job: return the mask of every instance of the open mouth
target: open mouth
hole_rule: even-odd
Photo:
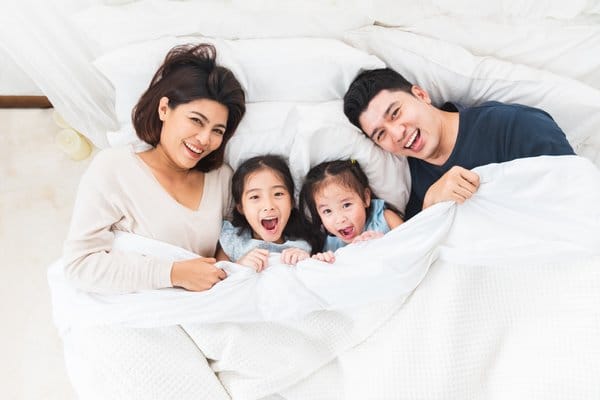
[[[338,230],[338,231],[343,240],[349,240],[353,238],[354,236],[354,228],[355,227],[351,226]]]
[[[189,151],[198,156],[200,156],[204,151],[204,150],[189,143],[184,141],[185,142],[183,142],[185,146]]]
[[[416,129],[407,142],[404,147],[406,149],[412,149],[413,144],[415,143],[420,136],[420,129]]]
[[[261,219],[261,225],[269,232],[275,232],[278,224],[278,218],[274,217],[272,218]]]

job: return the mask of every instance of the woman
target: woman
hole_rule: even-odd
[[[215,64],[216,50],[211,44],[177,46],[170,51],[132,112],[133,125],[138,136],[153,148],[136,155],[131,148],[115,148],[104,150],[97,155],[82,178],[74,209],[70,230],[64,248],[65,271],[70,283],[83,290],[97,292],[127,292],[176,286],[195,291],[206,290],[225,277],[225,273],[214,266],[214,257],[222,219],[228,208],[231,171],[223,162],[225,145],[234,133],[245,111],[245,96],[241,86],[230,70]],[[151,257],[121,252],[111,249],[116,231],[125,231],[180,246],[205,257],[174,263]]]

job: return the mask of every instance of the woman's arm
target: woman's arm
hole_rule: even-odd
[[[72,215],[70,229],[64,245],[63,257],[66,276],[73,286],[86,291],[111,293],[118,292],[130,292],[146,289],[171,287],[171,261],[113,250],[114,235],[113,230],[115,225],[131,219],[127,223],[133,226],[141,222],[134,219],[131,210],[137,201],[144,201],[143,195],[140,199],[128,198],[130,172],[126,153],[111,150],[98,153],[81,179]]]

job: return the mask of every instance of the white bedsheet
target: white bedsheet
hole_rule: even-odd
[[[337,266],[326,268],[314,261],[299,264],[295,270],[285,270],[308,279],[304,283],[318,294],[326,293],[327,303],[348,306],[345,289],[354,297],[374,286],[379,278],[370,271],[393,271],[395,267],[423,263],[423,254],[429,254],[430,272],[406,303],[394,300],[353,308],[354,312],[320,311],[305,314],[310,308],[296,308],[290,313],[254,314],[271,322],[184,323],[179,327],[138,329],[127,326],[77,326],[77,314],[72,314],[70,331],[64,336],[69,373],[79,395],[83,398],[204,398],[203,387],[223,386],[222,398],[255,399],[277,393],[291,399],[416,398],[440,399],[561,398],[596,399],[600,394],[598,354],[600,347],[600,171],[588,160],[575,156],[531,158],[477,168],[483,182],[475,197],[459,207],[448,202],[428,209],[382,238],[338,251],[338,260],[348,268],[348,276],[337,275],[338,284],[315,276],[333,277]],[[171,385],[173,379],[152,380],[144,377],[165,375],[180,377],[190,375],[189,385]],[[413,250],[412,244],[434,243],[427,253]],[[198,377],[207,357],[219,381],[209,371]],[[280,301],[293,305],[292,298],[281,298],[281,291],[264,304]],[[365,279],[351,266],[357,263],[367,275]],[[372,299],[355,297],[355,305]],[[132,370],[131,365],[144,365],[143,371]],[[140,322],[135,315],[129,315],[135,324]],[[131,346],[128,337],[141,345]],[[126,322],[121,315],[114,322]],[[175,333],[183,328],[185,335]]]

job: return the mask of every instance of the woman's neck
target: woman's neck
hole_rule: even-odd
[[[141,154],[140,155],[142,159],[150,168],[171,181],[184,181],[188,179],[190,175],[199,172],[192,169],[182,168],[175,163],[168,155],[159,143],[155,148]]]

